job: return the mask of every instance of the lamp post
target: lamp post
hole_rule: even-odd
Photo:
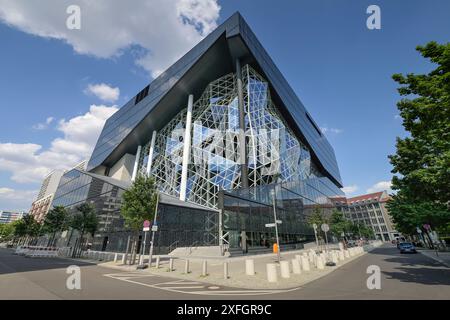
[[[277,228],[278,222],[276,212],[276,206],[275,191],[276,190],[272,189],[271,192],[273,204],[273,208],[275,229],[277,246],[277,255],[278,263],[280,263],[280,250],[279,241],[278,230],[278,226]]]

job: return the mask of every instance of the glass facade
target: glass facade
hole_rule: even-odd
[[[193,105],[191,134],[192,139],[188,170],[187,191],[186,197],[189,201],[212,208],[217,208],[218,190],[233,190],[241,187],[241,164],[243,160],[238,143],[240,132],[236,76],[231,73],[220,78],[208,85],[201,97]],[[248,158],[248,177],[250,187],[316,177],[321,175],[312,161],[309,150],[295,135],[286,123],[273,102],[267,81],[247,65],[242,68],[244,95],[246,154]],[[178,197],[180,190],[186,117],[186,109],[182,111],[157,133],[152,162],[151,173],[156,179],[162,192]],[[142,149],[140,157],[139,170],[142,174],[146,174],[150,141]]]
[[[282,221],[278,228],[280,243],[285,245],[294,244],[310,241],[314,241],[314,234],[306,219],[315,207],[320,207],[325,214],[330,214],[334,207],[332,198],[342,196],[342,192],[326,177],[315,177],[304,180],[299,180],[269,185],[265,185],[252,188],[235,190],[231,192],[223,192],[223,224],[224,232],[228,232],[228,240],[231,248],[240,246],[240,239],[242,232],[246,233],[247,242],[250,247],[267,246],[276,242],[275,229],[264,226],[274,222],[274,204],[276,212],[277,219]]]
[[[110,183],[89,173],[83,172],[76,169],[72,169],[63,175],[51,206],[63,205],[71,214],[77,213],[76,207],[82,203],[88,202],[92,204],[99,219],[99,224],[98,229],[92,244],[93,248],[100,250],[108,245],[109,238],[105,235],[109,233],[123,232],[123,220],[120,214],[120,208],[122,199],[122,195],[125,189]],[[68,245],[73,245],[76,237],[71,236],[68,240]]]
[[[52,204],[53,206],[62,205],[68,210],[69,214],[75,214],[77,206],[85,202],[93,204],[96,213],[99,219],[99,227],[92,241],[91,248],[95,250],[125,252],[128,237],[131,233],[124,225],[124,221],[120,213],[121,202],[125,188],[111,183],[102,178],[92,174],[73,169],[63,175],[59,187]],[[202,245],[218,245],[217,212],[199,208],[176,206],[167,201],[161,200],[158,209],[157,223],[159,230],[156,234],[155,241],[155,253],[168,253],[169,248],[177,246],[189,246],[193,244]],[[77,233],[72,231],[67,239],[59,242],[61,246],[73,246],[77,238]],[[139,247],[144,236],[141,231]]]
[[[148,95],[143,100],[136,104],[134,98],[107,120],[99,138],[88,165],[88,171],[109,162],[111,157],[115,157],[121,152],[115,152],[125,140],[127,145],[134,144],[133,149],[136,149],[140,139],[134,139],[139,125],[145,122],[147,131],[151,135],[152,130],[160,130],[161,126],[159,119],[162,114],[174,114],[180,110],[172,112],[177,106],[170,105],[158,106],[161,100],[177,90],[177,85],[186,87],[195,81],[187,81],[184,77],[192,77],[196,82],[202,79],[209,79],[205,82],[211,81],[218,76],[209,77],[214,73],[210,70],[229,70],[220,74],[224,74],[233,70],[234,61],[237,57],[230,55],[229,44],[230,40],[240,36],[242,43],[239,49],[247,55],[253,66],[258,66],[281,100],[278,106],[289,114],[291,128],[295,130],[296,134],[301,135],[317,158],[323,171],[338,185],[342,184],[336,159],[332,148],[324,135],[319,131],[305,108],[243,18],[240,14],[236,13],[219,26],[197,45],[158,77],[149,86]],[[208,62],[205,56],[213,50],[217,63],[201,70],[201,74],[189,75],[195,65]],[[237,45],[235,40],[233,45]]]

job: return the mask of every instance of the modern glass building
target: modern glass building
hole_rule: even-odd
[[[158,215],[160,229],[157,236],[157,243],[162,251],[176,246],[205,245],[217,245],[221,238],[232,247],[238,247],[244,236],[249,246],[264,246],[273,241],[273,231],[264,226],[273,221],[273,208],[277,210],[284,223],[280,227],[282,243],[295,245],[311,239],[312,232],[304,221],[310,208],[318,205],[327,208],[332,206],[331,198],[344,195],[339,189],[342,184],[334,152],[330,144],[239,13],[236,13],[227,20],[140,92],[107,120],[90,159],[85,173],[76,169],[64,175],[53,203],[71,207],[83,201],[99,201],[98,209],[100,216],[111,210],[118,212],[121,191],[128,188],[137,175],[152,175],[156,180],[162,200]],[[112,242],[105,223],[105,230],[101,231],[102,244]],[[121,215],[117,215],[117,233],[120,228]]]

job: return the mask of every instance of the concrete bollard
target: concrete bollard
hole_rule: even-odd
[[[202,276],[207,276],[207,261],[205,260],[203,260],[202,269]]]
[[[314,252],[310,252],[308,256],[309,257],[309,261],[311,264],[314,263],[316,255]]]
[[[190,272],[189,260],[187,258],[185,261],[185,265],[184,272],[185,274],[189,274]]]
[[[350,248],[349,251],[350,257],[353,257],[354,255],[354,248]]]
[[[280,265],[281,275],[282,278],[290,278],[290,274],[289,261],[280,261]]]
[[[338,262],[338,256],[336,251],[333,251],[331,256],[332,262],[336,264],[337,266]]]
[[[170,258],[169,261],[169,271],[172,272],[173,270],[174,259],[172,258]]]
[[[157,256],[156,259],[156,263],[155,268],[158,269],[160,265],[160,256]]]
[[[126,254],[124,254],[126,253],[122,254],[121,261],[122,264],[125,264]]]
[[[350,256],[348,248],[347,250],[344,250],[344,254],[345,258],[349,258]]]
[[[298,259],[292,259],[292,269],[294,274],[301,274],[301,267],[300,260]]]
[[[225,280],[229,278],[228,266],[228,262],[224,262],[223,265],[223,275]]]
[[[310,271],[310,267],[309,260],[307,258],[303,257],[302,258],[302,267],[303,271]]]
[[[144,255],[141,255],[139,259],[139,265],[143,265],[144,259]]]
[[[255,275],[254,260],[252,259],[248,259],[246,260],[245,261],[245,265],[246,275],[250,275],[251,276]]]
[[[277,268],[276,264],[270,263],[266,265],[267,277],[268,282],[269,282],[273,283],[278,281],[277,276]]]
[[[325,268],[325,262],[323,256],[319,256],[321,257],[318,257],[317,262],[317,269],[322,270]]]
[[[344,255],[344,251],[342,250],[343,251],[339,251],[338,256],[339,254],[339,258],[342,262],[345,258]]]
[[[118,254],[116,252],[114,255],[114,263],[117,263],[118,258]]]

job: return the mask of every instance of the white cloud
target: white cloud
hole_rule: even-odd
[[[392,192],[391,188],[392,184],[391,181],[381,181],[375,184],[371,187],[367,189],[367,193],[372,193],[387,190],[388,193]]]
[[[394,119],[399,120],[403,118],[398,114],[397,113],[394,117]]]
[[[355,193],[358,189],[359,191],[359,187],[356,185],[349,185],[351,186],[346,186],[341,189],[346,195],[349,195]]]
[[[146,69],[154,78],[191,48],[217,26],[220,8],[216,0],[144,0],[131,2],[120,0],[61,0],[57,1],[51,0],[31,1],[27,0],[0,0],[0,21],[28,33],[42,37],[61,40],[71,45],[77,53],[91,55],[102,58],[111,58],[120,56],[125,50],[135,46],[140,47],[142,52],[136,58],[136,63]],[[81,30],[70,30],[66,28],[66,20],[69,16],[66,12],[66,7],[75,4],[81,7]]]
[[[12,180],[19,183],[31,183],[35,182],[40,183],[47,173],[56,169],[68,169],[83,160],[89,158],[90,155],[106,119],[119,109],[115,106],[110,107],[103,105],[91,105],[90,110],[83,115],[77,116],[66,121],[65,119],[60,120],[57,129],[64,135],[53,140],[50,147],[44,151],[40,144],[28,143],[21,144],[15,143],[0,143],[0,171],[10,172]]]
[[[37,197],[38,190],[15,190],[10,188],[4,187],[0,187],[0,202],[2,206],[1,210],[20,211],[28,211],[31,206],[31,201]]]
[[[42,130],[47,129],[49,125],[53,122],[54,118],[52,117],[48,117],[44,123],[39,123],[35,125],[32,126],[33,129],[38,130]]]
[[[103,83],[100,84],[89,84],[85,91],[86,94],[93,94],[100,99],[107,102],[114,102],[118,100],[120,93],[120,89],[117,87],[113,87]]]
[[[343,132],[343,130],[341,129],[335,128],[331,128],[324,126],[326,127],[322,127],[320,128],[322,132],[322,133],[326,134],[329,133],[338,134]]]

